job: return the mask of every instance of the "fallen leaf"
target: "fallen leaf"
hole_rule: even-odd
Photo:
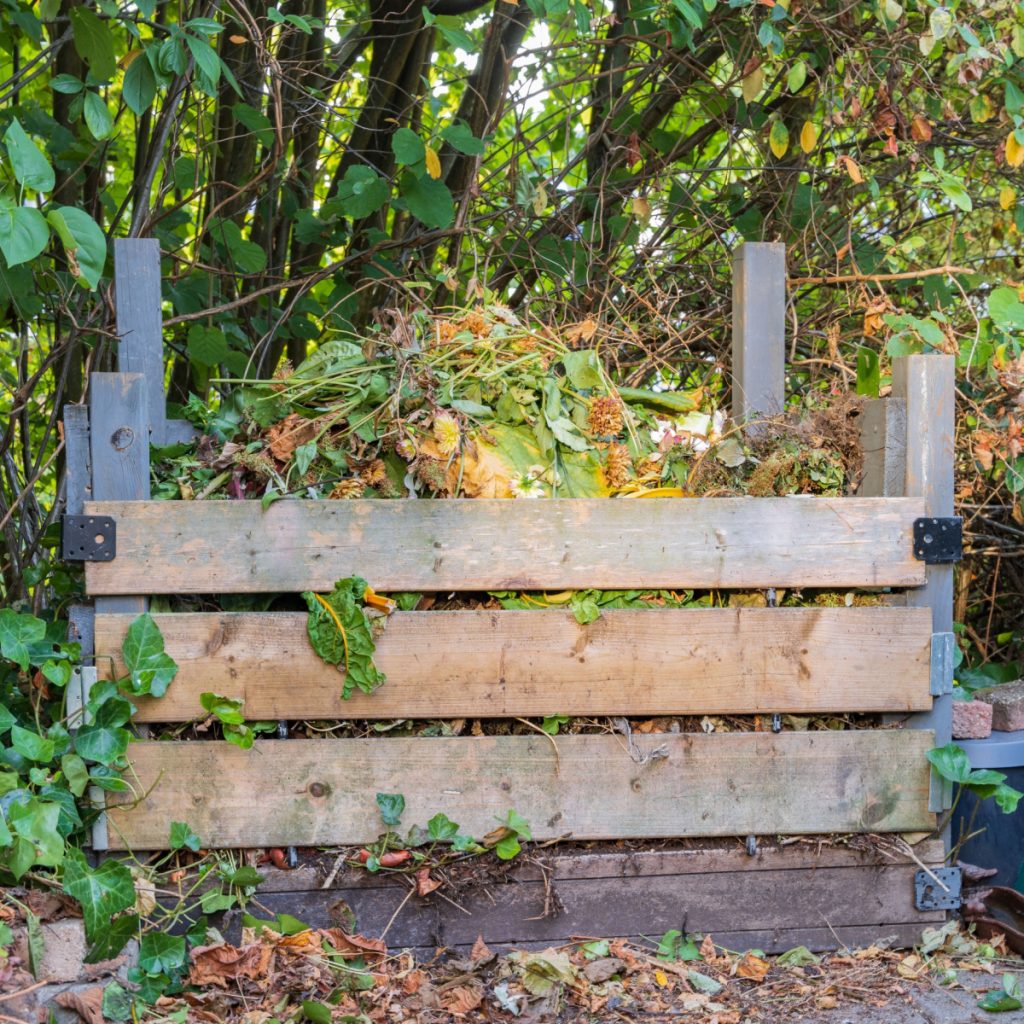
[[[442,991],[440,997],[440,1004],[452,1014],[464,1014],[477,1008],[483,1000],[485,991],[483,983],[479,979],[471,977],[457,985]]]
[[[266,435],[268,446],[274,458],[281,462],[288,462],[296,448],[313,439],[319,431],[316,422],[293,412],[283,420],[269,428]]]
[[[380,939],[370,939],[357,934],[349,934],[335,928],[323,929],[323,934],[338,953],[344,958],[365,957],[368,964],[378,963],[387,956],[387,948],[385,942]]]
[[[595,983],[601,983],[607,981],[614,975],[621,972],[626,966],[624,961],[616,957],[606,957],[589,962],[584,969],[584,974],[588,981]]]
[[[702,959],[706,961],[714,960],[716,956],[716,949],[713,941],[711,935],[706,935],[702,941],[699,949],[699,953]]]
[[[565,340],[570,344],[575,344],[591,340],[597,332],[598,326],[597,322],[592,318],[589,317],[584,320],[568,327],[565,331]]]
[[[86,1024],[106,1024],[105,1018],[102,1011],[103,987],[97,986],[78,991],[72,990],[63,992],[57,995],[55,1000],[60,1006],[75,1011]]]
[[[442,886],[442,882],[430,877],[430,866],[419,869],[415,872],[417,896],[424,897]]]
[[[470,960],[474,962],[490,958],[494,955],[483,940],[482,934],[479,934],[470,952]]]
[[[229,982],[242,978],[259,979],[267,975],[273,947],[264,943],[256,942],[239,948],[223,942],[195,948],[191,951],[191,964],[189,977],[192,984],[198,986],[211,985],[227,987]]]
[[[759,982],[763,981],[770,967],[768,962],[748,952],[737,964],[736,973],[739,977]]]

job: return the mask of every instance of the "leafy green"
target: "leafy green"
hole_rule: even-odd
[[[405,799],[403,794],[376,793],[376,800],[384,824],[390,828],[398,827],[405,808]]]
[[[329,665],[341,665],[345,673],[342,697],[347,700],[356,688],[368,694],[387,680],[372,662],[375,649],[372,626],[363,606],[368,583],[360,577],[349,577],[336,582],[333,590],[328,594],[322,595],[304,591],[303,596],[309,609],[307,632],[311,645],[321,659]]]
[[[17,118],[13,118],[4,134],[3,141],[16,179],[24,186],[38,192],[51,192],[55,184],[55,176],[52,166],[44,153],[28,135]]]
[[[659,943],[657,955],[660,959],[668,961],[693,961],[701,959],[699,948],[699,942],[701,937],[683,933],[675,928],[664,933]]]
[[[155,621],[149,613],[142,613],[129,625],[122,648],[122,655],[129,674],[127,689],[135,695],[163,696],[177,672],[177,664],[165,651],[164,639]]]
[[[96,288],[103,273],[107,252],[106,238],[94,219],[86,212],[70,206],[61,206],[49,210],[47,217],[48,222],[60,238],[65,250],[72,274],[79,283],[92,289]]]
[[[5,197],[0,196],[0,250],[9,268],[32,260],[44,250],[50,238],[50,230],[45,218],[36,208],[17,206]]]
[[[30,615],[20,614],[9,608],[1,608],[0,613],[0,654],[4,658],[15,662],[24,672],[29,669],[30,646],[42,640],[46,634],[46,625],[42,620]]]
[[[244,699],[231,698],[211,692],[200,693],[200,702],[203,709],[209,714],[213,715],[221,724],[224,738],[242,749],[252,748],[255,736],[254,728],[247,723],[242,712]]]
[[[139,967],[150,974],[172,974],[184,966],[186,957],[186,945],[184,936],[167,934],[159,931],[150,931],[143,936],[140,942],[138,959]]]
[[[107,859],[94,869],[90,867],[83,852],[72,848],[67,854],[64,865],[63,888],[66,893],[76,899],[82,908],[87,936],[92,940],[98,938],[116,914],[134,905],[136,897],[134,880],[128,868],[118,861]]]
[[[73,35],[74,47],[78,53],[89,66],[90,73],[100,82],[106,82],[112,79],[116,71],[116,59],[110,22],[101,20],[97,14],[83,4],[75,4],[69,10]]]
[[[952,742],[942,747],[929,750],[926,755],[936,773],[942,778],[960,785],[973,792],[981,799],[992,798],[1004,813],[1013,813],[1024,794],[1005,783],[1006,775],[1000,772],[988,769],[972,770],[966,752],[958,745]]]
[[[186,823],[174,821],[170,825],[169,846],[171,850],[187,849],[197,853],[202,845],[200,839]]]

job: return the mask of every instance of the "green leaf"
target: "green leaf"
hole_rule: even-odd
[[[1012,287],[999,287],[992,290],[989,299],[989,316],[998,324],[1012,327],[1018,330],[1024,330],[1024,304],[1021,300],[1017,289]]]
[[[236,269],[244,273],[259,273],[266,267],[267,255],[262,247],[244,237],[239,226],[232,221],[221,219],[211,224],[211,236],[222,246],[226,248]]]
[[[157,80],[147,55],[143,53],[136,56],[126,70],[122,84],[122,97],[127,107],[137,116],[141,116],[152,104],[156,96]]]
[[[186,956],[186,946],[185,937],[180,935],[170,935],[156,930],[144,934],[140,942],[138,960],[139,967],[150,974],[172,974],[184,965]]]
[[[73,275],[79,283],[91,289],[97,286],[102,275],[107,255],[106,239],[101,229],[89,214],[74,207],[62,206],[48,212],[47,219],[60,238],[66,251]]]
[[[467,155],[482,155],[487,147],[484,141],[475,137],[468,125],[462,122],[458,122],[446,127],[441,133],[441,137],[455,149],[460,152]]]
[[[113,130],[113,121],[106,104],[97,92],[90,90],[84,94],[84,116],[86,124],[94,138],[101,140],[107,138]]]
[[[61,804],[48,802],[33,797],[22,803],[15,802],[10,805],[7,811],[9,825],[12,831],[33,846],[33,861],[45,866],[56,867],[63,862],[65,855],[65,842],[59,828]]]
[[[400,127],[391,138],[391,148],[398,162],[404,165],[413,165],[425,159],[425,144],[418,134],[408,127]]]
[[[75,50],[89,66],[90,73],[100,82],[108,82],[113,78],[116,71],[116,59],[110,21],[102,21],[92,10],[81,4],[75,4],[70,7],[70,16]]]
[[[101,1010],[104,1019],[120,1024],[131,1019],[132,999],[128,992],[116,981],[112,981],[104,987]]]
[[[357,576],[336,581],[334,590],[325,596],[310,592],[302,593],[308,607],[307,632],[311,644],[318,655],[327,664],[344,666],[345,670],[342,697],[347,700],[355,688],[369,694],[386,680],[374,664],[375,643],[370,622],[363,608],[363,599],[367,586],[366,581]]]
[[[84,759],[108,766],[124,757],[132,738],[131,734],[127,729],[96,726],[86,726],[79,730],[75,738],[75,749]]]
[[[927,752],[926,757],[941,777],[955,783],[965,783],[970,776],[971,770],[968,757],[964,750],[956,744],[951,742],[940,748],[935,748]]]
[[[216,52],[207,41],[190,34],[185,34],[185,41],[195,60],[196,65],[209,81],[209,85],[216,85],[220,78],[222,67],[220,59]]]
[[[54,757],[54,742],[41,736],[33,731],[14,725],[11,730],[11,740],[12,746],[17,753],[29,760],[42,763],[49,763]]]
[[[54,188],[55,180],[54,171],[46,155],[26,133],[18,120],[14,117],[8,127],[3,139],[16,180],[26,187],[38,192],[50,192]]]
[[[687,961],[693,961],[701,959],[696,938],[690,935],[685,935],[679,930],[673,929],[666,932],[662,937],[659,943],[657,955],[660,959],[668,961],[678,960]]]
[[[596,352],[591,349],[582,349],[565,353],[562,357],[562,361],[568,380],[574,389],[590,389],[602,387],[604,381],[600,361]]]
[[[301,1004],[302,1016],[315,1024],[331,1024],[333,1019],[331,1007],[326,1004],[318,1001],[310,1000],[303,1000]]]
[[[165,651],[164,639],[157,624],[150,614],[144,613],[134,620],[129,627],[122,645],[122,655],[129,672],[129,688],[131,693],[138,695],[148,694],[157,697],[163,696],[177,673],[179,667]],[[189,344],[192,339],[190,331]]]
[[[91,944],[85,959],[86,963],[93,964],[112,959],[117,956],[131,939],[135,938],[139,930],[140,922],[138,914],[133,913],[115,918],[102,927],[99,935],[90,937]]]
[[[81,797],[89,784],[89,774],[84,761],[79,755],[71,753],[64,755],[61,759],[61,767],[68,785],[69,789],[74,796]]]
[[[205,692],[200,694],[200,703],[204,710],[213,715],[224,725],[241,725],[246,722],[242,710],[245,700],[234,698],[230,698],[211,692]]]
[[[74,95],[84,90],[85,86],[83,82],[78,78],[69,74],[60,74],[51,79],[50,83],[50,87],[53,91],[64,94]]]
[[[498,841],[494,848],[497,856],[503,860],[510,860],[515,858],[522,849],[517,836],[513,834]]]
[[[880,378],[879,356],[876,350],[865,346],[861,346],[857,349],[856,386],[856,393],[870,397],[877,398],[879,394]]]
[[[198,853],[202,844],[199,836],[194,833],[188,824],[176,821],[171,823],[169,838],[169,846],[171,850],[187,849]]]
[[[33,975],[38,976],[45,952],[45,939],[43,934],[39,917],[29,909],[26,913],[26,929],[30,968]]]
[[[528,821],[514,810],[510,809],[502,823],[506,827],[514,831],[521,838],[527,840],[532,840],[532,833]]]
[[[430,839],[436,842],[450,842],[458,835],[459,825],[451,820],[443,813],[437,813],[427,822],[427,829]]]
[[[345,215],[354,219],[364,218],[374,213],[386,203],[390,195],[390,185],[370,168],[362,165],[355,165],[348,168],[339,186],[337,198]]]
[[[254,868],[248,865],[243,865],[230,873],[227,879],[229,885],[239,887],[254,887],[260,884],[263,880],[263,876]]]
[[[246,103],[237,103],[231,109],[235,119],[255,134],[260,144],[266,147],[272,146],[274,139],[274,130],[269,118],[259,110]]]
[[[14,662],[24,671],[28,670],[30,662],[30,646],[43,640],[46,634],[46,626],[45,622],[29,614],[16,612],[9,608],[2,608],[0,612],[0,656]]]
[[[220,329],[196,324],[188,330],[187,351],[190,359],[204,366],[211,367],[221,364],[228,357],[230,350],[226,337]]]
[[[401,794],[377,793],[376,800],[384,824],[390,828],[398,827],[405,808],[405,797]]]
[[[450,190],[442,181],[433,179],[425,174],[418,177],[407,172],[402,176],[401,193],[406,202],[409,212],[426,226],[439,229],[448,227],[454,218],[454,203]]]
[[[715,979],[709,976],[695,970],[689,970],[687,973],[687,979],[695,991],[707,995],[714,996],[722,990],[723,985]]]

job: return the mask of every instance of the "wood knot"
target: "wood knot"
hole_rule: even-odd
[[[329,785],[319,782],[313,782],[309,784],[308,789],[310,796],[317,799],[325,797],[330,794],[331,790]]]

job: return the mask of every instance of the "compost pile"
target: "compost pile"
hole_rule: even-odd
[[[271,381],[238,381],[215,413],[197,398],[185,409],[205,435],[197,448],[178,446],[157,452],[155,498],[258,498],[268,503],[285,496],[328,499],[436,497],[485,498],[772,495],[803,493],[838,495],[847,490],[860,471],[856,396],[809,395],[789,418],[766,425],[754,443],[729,421],[721,404],[726,383],[719,367],[708,363],[703,374],[683,381],[667,371],[644,388],[625,386],[602,360],[597,323],[589,321],[559,330],[524,323],[503,307],[488,306],[445,316],[413,315],[366,339],[325,337],[313,355],[296,368],[285,365]]]

